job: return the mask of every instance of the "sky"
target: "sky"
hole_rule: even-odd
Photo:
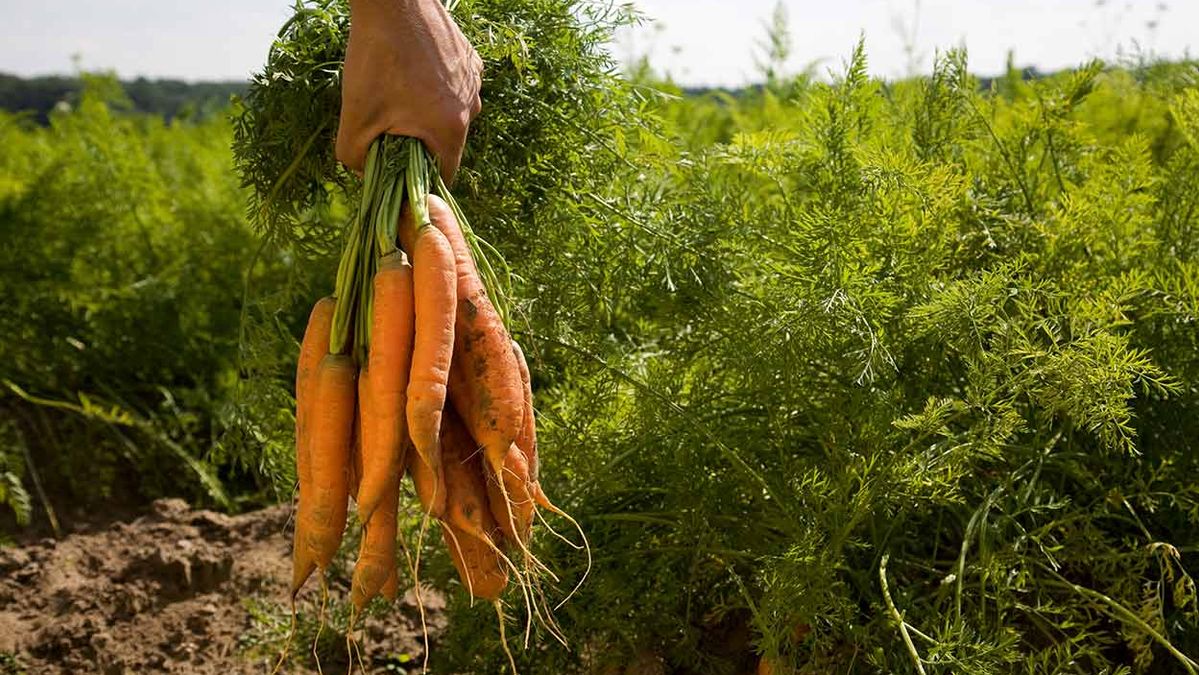
[[[791,55],[785,69],[796,72],[814,64],[818,73],[839,69],[860,35],[865,35],[872,73],[889,78],[928,70],[936,50],[965,45],[970,54],[971,70],[981,74],[1000,73],[1011,50],[1018,65],[1050,70],[1076,65],[1094,56],[1111,60],[1138,50],[1175,59],[1199,50],[1199,0],[781,0],[789,19]],[[263,62],[270,39],[290,11],[291,0],[39,0],[0,0],[0,71],[22,75],[67,74],[77,70],[114,70],[122,77],[167,77],[194,81],[244,79]],[[760,79],[754,55],[777,0],[632,0],[648,20],[639,27],[620,32],[612,52],[625,62],[647,57],[654,68],[681,84],[735,86]]]

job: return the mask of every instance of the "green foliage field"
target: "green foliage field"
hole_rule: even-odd
[[[571,0],[464,0],[460,16],[486,59],[485,106],[456,191],[473,223],[513,270],[514,331],[532,361],[546,491],[584,525],[595,559],[589,580],[557,614],[569,649],[535,626],[529,650],[521,650],[522,599],[507,597],[510,642],[523,673],[604,672],[653,655],[677,673],[750,673],[764,653],[781,673],[1194,673],[1199,655],[1199,608],[1194,581],[1199,533],[1199,73],[1194,64],[1092,65],[1029,83],[1014,73],[981,90],[961,52],[942,55],[931,77],[888,83],[869,78],[860,46],[830,78],[780,78],[742,96],[682,97],[668,84],[616,79],[601,47],[614,17],[586,14]],[[41,129],[11,115],[0,119],[0,253],[7,300],[0,350],[0,501],[37,512],[29,459],[55,499],[93,503],[179,492],[233,508],[286,497],[290,490],[290,369],[307,304],[328,291],[344,204],[333,189],[291,213],[313,237],[260,239],[247,223],[224,122],[173,123],[113,112],[100,81],[89,100]],[[432,556],[431,577],[451,589],[452,623],[434,658],[446,672],[494,672],[504,662],[491,606],[469,607],[444,558]],[[563,579],[548,595],[560,599],[584,571],[584,555],[540,527],[536,550]],[[563,521],[548,524],[577,541]]]
[[[78,107],[53,114],[47,127],[35,126],[25,115],[0,115],[0,258],[6,307],[0,323],[0,503],[9,503],[21,523],[35,510],[46,524],[45,501],[31,497],[41,476],[41,490],[66,510],[137,505],[152,497],[177,494],[231,509],[238,502],[261,503],[287,494],[280,478],[289,472],[289,395],[279,384],[245,375],[262,372],[281,382],[294,362],[294,333],[302,328],[309,287],[332,276],[319,261],[301,265],[290,253],[264,248],[244,220],[244,196],[231,169],[229,125],[222,118],[197,124],[165,124],[157,117],[119,113],[127,101],[113,79],[92,77]]]
[[[677,149],[640,161],[609,198],[620,205],[601,238],[552,247],[589,252],[568,290],[542,314],[569,312],[568,331],[536,336],[547,475],[569,477],[555,488],[586,527],[599,558],[591,580],[560,618],[603,662],[651,649],[689,672],[738,672],[746,642],[799,672],[916,672],[918,660],[925,672],[1190,672],[1199,641],[1193,572],[1197,540],[1197,350],[1196,71],[1190,66],[1105,71],[1096,64],[1031,85],[1010,77],[993,92],[978,92],[959,53],[944,56],[931,79],[884,85],[867,79],[860,51],[832,85],[809,83],[744,101],[676,101],[660,112]],[[577,553],[550,539],[547,558],[578,561]],[[563,282],[569,274],[542,265],[516,267]],[[551,656],[536,652],[525,663],[540,670]],[[481,626],[456,623],[462,639]],[[532,302],[533,332],[545,322]]]

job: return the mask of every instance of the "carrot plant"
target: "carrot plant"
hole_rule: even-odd
[[[645,144],[605,190],[569,197],[597,228],[551,227],[539,231],[542,261],[521,283],[552,291],[554,302],[529,307],[543,447],[571,449],[545,455],[546,470],[575,478],[562,501],[582,522],[598,555],[591,578],[559,618],[576,648],[516,654],[525,670],[589,670],[653,654],[678,672],[745,672],[762,656],[778,672],[1190,672],[1199,653],[1194,554],[1199,531],[1199,495],[1194,486],[1197,397],[1194,240],[1194,65],[1108,67],[1095,63],[1034,83],[1010,75],[982,88],[961,53],[943,54],[931,76],[892,84],[870,79],[860,47],[833,80],[712,100],[685,99],[651,107],[678,149]],[[497,643],[463,612],[454,616],[448,638],[471,646],[447,655],[458,668],[501,662]],[[546,559],[569,559],[569,545],[547,541]]]
[[[250,262],[256,239],[242,218],[242,196],[229,169],[228,124],[220,119],[166,124],[159,118],[129,113],[128,103],[113,78],[87,75],[83,94],[56,110],[43,128],[20,114],[0,113],[0,136],[6,149],[0,163],[0,264],[9,307],[0,317],[0,329],[6,337],[0,371],[0,423],[4,436],[3,482],[19,476],[27,501],[36,525],[51,530],[81,507],[140,501],[170,494],[232,509],[236,495],[273,495],[269,456],[257,443],[252,454],[213,444],[237,423],[225,415],[237,379],[240,308],[246,266],[283,296],[288,272],[284,259],[268,257]]]
[[[1195,318],[1193,65],[1121,69],[1092,64],[1034,83],[1012,77],[982,90],[961,53],[944,54],[931,77],[890,84],[868,78],[860,47],[831,83],[807,83],[782,98],[771,90],[720,101],[682,100],[659,109],[681,139],[675,156],[635,158],[638,167],[594,199],[626,209],[587,253],[594,265],[549,262],[532,284],[553,287],[572,301],[552,309],[569,329],[540,328],[539,399],[551,401],[540,442],[572,449],[544,461],[554,472],[577,477],[565,503],[583,522],[599,555],[590,581],[562,618],[563,631],[584,646],[556,653],[560,669],[619,663],[648,650],[684,672],[744,672],[756,649],[781,672],[1185,672],[1197,667],[1194,547],[1199,530],[1195,485]],[[728,120],[724,142],[686,144],[696,112]],[[575,256],[584,233],[555,232],[554,246]],[[540,670],[553,656],[527,655],[524,667]],[[452,639],[467,640],[471,626],[458,622]]]

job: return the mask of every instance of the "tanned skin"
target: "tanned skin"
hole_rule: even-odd
[[[337,159],[353,170],[362,172],[370,142],[383,133],[421,138],[438,161],[442,177],[449,183],[457,171],[470,124],[481,108],[480,92],[482,61],[439,0],[351,0],[351,33],[348,43],[342,87],[342,110],[336,145]]]

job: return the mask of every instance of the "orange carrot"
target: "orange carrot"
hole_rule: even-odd
[[[358,376],[358,399],[359,405],[355,412],[350,453],[350,460],[347,467],[348,475],[347,475],[349,495],[357,504],[359,493],[359,487],[363,470],[362,459],[363,420],[367,419],[367,414],[362,407],[362,382],[363,372],[360,368]]]
[[[506,538],[524,543],[528,541],[535,510],[535,487],[538,491],[540,487],[529,479],[529,469],[523,452],[513,443],[505,457],[502,472],[498,478],[494,475],[489,475],[486,484],[490,512],[498,523]]]
[[[443,234],[437,228],[415,224],[411,208],[405,208],[400,224],[400,236],[405,249],[410,252],[413,270],[415,332],[406,406],[409,434],[418,455],[428,467],[433,479],[433,498],[426,506],[431,515],[439,517],[444,511],[445,499],[444,476],[441,464],[439,435],[442,412],[445,406],[455,333],[454,315],[457,304],[455,263],[453,251]]]
[[[313,376],[327,350],[335,305],[335,300],[330,296],[318,301],[311,311],[301,346],[297,367],[296,386],[296,469],[299,486],[300,508],[301,512],[312,499],[310,460],[310,445],[312,411],[316,380]],[[316,564],[303,544],[308,534],[300,524],[304,519],[298,518],[294,536],[292,593],[297,592],[316,568]]]
[[[480,540],[488,539],[487,525],[489,521],[485,519],[488,509],[486,488],[481,454],[453,407],[448,407],[443,418],[442,441],[442,456],[446,479],[447,503],[445,518],[459,530]]]
[[[398,482],[404,466],[402,452],[405,447],[402,439],[407,435],[406,396],[412,354],[414,321],[412,269],[401,252],[397,251],[382,258],[373,283],[374,292],[371,336],[366,374],[359,388],[360,402],[364,413],[362,452],[363,470],[358,502],[358,516],[365,524],[379,503]]]
[[[444,487],[438,488],[437,480],[432,468],[423,460],[417,452],[406,452],[407,473],[411,478],[423,511],[430,515],[435,515],[438,504],[444,512],[446,501],[446,492]]]
[[[349,468],[352,440],[354,434],[357,369],[349,355],[328,354],[323,358],[317,371],[317,399],[319,405],[314,406],[312,419],[311,456],[312,510],[301,513],[301,526],[307,529],[306,543],[319,568],[323,569],[329,566],[340,544],[346,521],[349,492]]]
[[[393,567],[387,580],[379,591],[381,595],[390,602],[394,601],[398,596],[399,587],[398,568]]]
[[[474,597],[492,600],[497,599],[506,586],[508,579],[508,567],[502,562],[494,545],[476,538],[448,523],[442,522],[443,538],[460,578]],[[490,515],[486,514],[484,520],[490,522]]]
[[[454,354],[463,386],[451,387],[450,396],[472,435],[485,448],[485,456],[492,470],[498,474],[508,447],[517,436],[523,419],[524,401],[519,371],[506,328],[487,294],[457,220],[451,208],[442,199],[431,195],[428,201],[430,218],[434,226],[445,235],[453,249],[457,274],[457,307],[454,337]]]
[[[539,483],[539,464],[537,450],[536,426],[531,385],[531,375],[523,351],[517,342],[513,339],[512,348],[520,373],[524,394],[523,416],[521,430],[516,439],[516,443],[524,455],[528,468],[529,479],[531,483]]]
[[[533,485],[533,496],[535,504],[540,507],[548,509],[555,513],[561,513],[559,509],[551,503],[538,482]]]
[[[351,588],[351,601],[360,611],[385,586],[390,578],[396,574],[396,553],[398,490],[398,482],[393,481],[386,487],[387,491],[377,503],[373,515],[367,521],[359,552],[359,557],[354,569]]]

